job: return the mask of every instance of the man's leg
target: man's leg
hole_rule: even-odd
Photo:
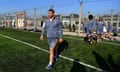
[[[90,40],[89,44],[91,45],[93,41],[94,32],[90,32]]]
[[[52,65],[54,61],[54,51],[57,44],[57,38],[54,43],[54,40],[53,43],[49,43],[52,45],[53,44],[55,46],[50,46],[49,52],[50,51],[49,59],[49,63],[46,68],[47,69],[51,69],[52,67]],[[52,41],[51,40],[51,42],[52,42]]]
[[[97,37],[97,42],[101,42],[101,40],[102,34],[98,34]]]
[[[47,64],[46,69],[50,70],[52,67],[54,55],[54,48],[50,48],[49,61],[48,66]]]
[[[99,42],[100,38],[100,34],[97,34],[97,42]]]
[[[51,64],[52,66],[54,54],[54,48],[50,48],[50,53],[49,60],[49,64]]]
[[[54,51],[55,53],[56,44],[57,46],[58,39],[55,39],[55,42],[53,42],[54,47],[53,45],[50,49],[50,54],[49,58],[50,64],[52,62],[53,64],[54,53],[55,55]]]

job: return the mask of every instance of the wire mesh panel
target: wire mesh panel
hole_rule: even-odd
[[[111,1],[107,0],[99,0],[101,1],[93,0],[86,0],[84,1],[80,0],[72,2],[65,2],[62,0],[57,2],[60,2],[56,4],[54,0],[53,1],[49,1],[50,3],[49,5],[47,4],[34,8],[27,8],[19,10],[17,8],[15,12],[15,10],[11,12],[1,13],[0,16],[0,25],[6,27],[15,28],[16,24],[16,12],[26,11],[25,12],[25,19],[24,21],[20,18],[23,18],[21,14],[21,17],[19,15],[19,20],[20,26],[24,27],[24,25],[27,30],[41,30],[42,25],[44,21],[47,17],[47,15],[48,9],[52,8],[55,9],[55,16],[60,19],[63,25],[64,32],[65,31],[73,31],[74,26],[76,30],[76,32],[78,32],[78,29],[82,30],[82,26],[83,20],[84,18],[88,18],[88,15],[91,14],[95,17],[96,21],[100,15],[101,16],[102,16],[105,22],[108,23],[106,22],[111,22],[112,19],[112,24],[118,24],[117,25],[119,30],[120,28],[120,24],[119,11],[113,9],[113,11],[110,9],[104,10],[104,8],[102,9],[98,9],[101,7],[102,3],[107,3]],[[91,6],[93,5],[96,5],[96,7]],[[101,10],[105,12],[103,12],[101,14]],[[111,19],[112,15],[114,17]],[[82,3],[82,8],[81,6]],[[25,28],[20,28],[23,29]]]

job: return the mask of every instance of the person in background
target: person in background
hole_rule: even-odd
[[[72,29],[73,27],[73,32],[75,32],[75,24],[73,24]]]
[[[72,31],[71,26],[71,24],[69,24],[69,32],[71,32]]]
[[[112,31],[112,26],[110,22],[108,22],[107,29],[108,36],[106,36],[110,39],[112,39],[111,35]]]
[[[84,18],[83,23],[82,29],[85,34],[86,35],[82,35],[85,36],[87,37],[88,27],[88,22],[87,18]]]
[[[99,17],[98,22],[96,24],[96,28],[97,38],[97,42],[100,42],[102,38],[103,30],[103,29],[106,25],[105,22],[104,22],[102,17]]]
[[[88,41],[90,45],[92,44],[93,40],[94,34],[96,27],[96,21],[94,19],[93,15],[89,15],[88,18],[89,19],[88,24],[88,33],[87,31],[88,37]]]
[[[117,26],[115,23],[113,26],[113,31],[112,29],[114,40],[116,41],[118,35],[118,31]]]

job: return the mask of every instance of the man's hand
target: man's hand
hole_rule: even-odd
[[[40,36],[40,40],[43,41],[44,39],[44,37],[42,36]]]
[[[62,43],[63,41],[62,37],[61,39],[60,37],[59,42]]]
[[[91,30],[92,33],[96,32],[95,31],[95,29]]]

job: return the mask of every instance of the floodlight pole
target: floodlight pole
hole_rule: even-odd
[[[36,14],[37,8],[34,8],[34,30],[35,32],[37,28],[37,24],[36,19],[37,19]]]
[[[79,28],[78,32],[80,35],[81,28],[82,16],[82,9],[83,1],[80,1],[80,7],[79,20]]]

